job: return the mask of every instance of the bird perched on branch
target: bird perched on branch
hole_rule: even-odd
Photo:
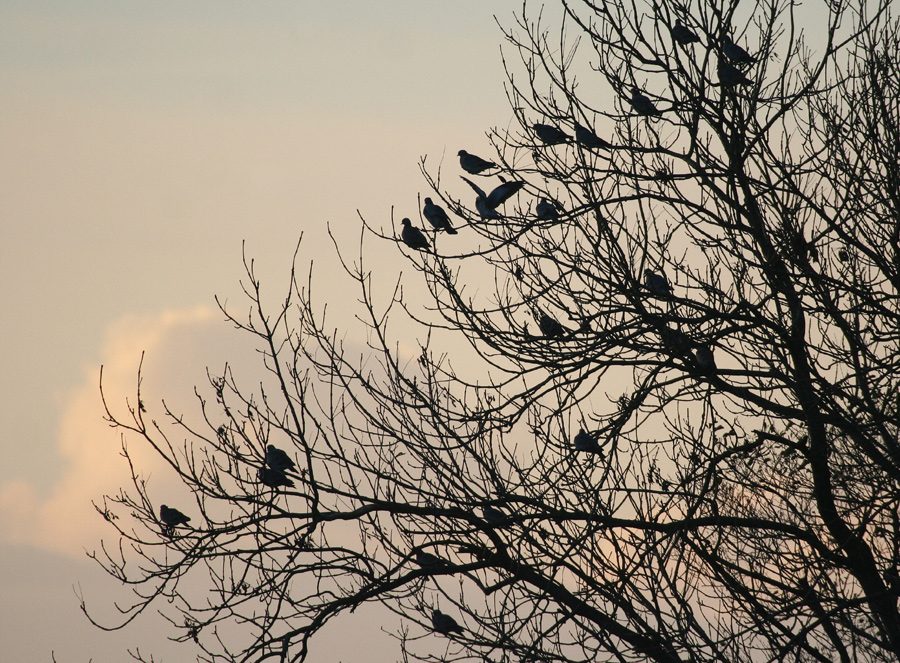
[[[728,34],[722,36],[722,50],[726,57],[736,64],[743,65],[755,63],[756,58],[752,56],[742,47],[734,43]]]
[[[170,531],[179,525],[186,525],[191,519],[177,509],[168,507],[164,504],[160,506],[160,518],[166,530]]]
[[[275,490],[279,487],[295,487],[294,483],[283,471],[270,468],[263,467],[259,469],[258,476],[260,483]]]
[[[546,198],[542,198],[535,208],[536,216],[537,220],[557,221],[559,218],[559,213],[553,202]]]
[[[541,141],[548,145],[554,145],[569,142],[572,140],[570,136],[556,126],[539,123],[533,123],[532,129]]]
[[[671,27],[670,32],[674,40],[682,46],[686,46],[700,41],[699,37],[691,30],[682,23],[680,19],[676,19],[675,24]]]
[[[538,319],[538,324],[541,331],[547,338],[556,338],[562,336],[567,330],[555,319],[543,312]]]
[[[438,568],[448,568],[454,565],[433,554],[417,548],[415,555],[415,560],[417,564],[423,568],[429,568],[433,569]]]
[[[732,86],[737,85],[752,85],[753,82],[741,71],[736,67],[724,60],[719,62],[718,72],[720,83],[724,85]]]
[[[708,345],[699,345],[695,351],[695,356],[698,366],[702,369],[708,372],[715,372],[717,368],[714,356],[713,351]]]
[[[658,297],[669,297],[673,294],[670,284],[664,275],[658,274],[646,268],[645,273],[645,285],[652,294]]]
[[[652,101],[637,88],[633,87],[631,91],[631,96],[629,101],[632,107],[639,115],[646,116],[652,116],[659,115],[660,111],[655,106]]]
[[[505,202],[525,186],[525,182],[521,181],[516,181],[508,182],[504,181],[498,186],[492,190],[490,194],[486,194],[484,190],[466,177],[460,176],[476,193],[476,209],[483,218],[503,218],[495,211],[497,207]]]
[[[281,472],[294,471],[296,468],[294,461],[282,450],[270,444],[267,448],[265,459],[266,464],[271,468]]]
[[[457,234],[457,231],[452,227],[450,219],[445,210],[440,206],[432,202],[431,197],[426,197],[423,209],[423,214],[433,227],[439,230],[443,230],[450,234]]]
[[[582,429],[579,429],[579,433],[574,437],[573,442],[574,449],[577,451],[583,451],[602,455],[602,450],[596,438]]]
[[[609,149],[612,145],[598,136],[590,129],[582,125],[576,121],[574,125],[576,140],[585,147],[592,149]]]
[[[458,153],[460,162],[460,166],[468,173],[477,175],[486,170],[498,167],[496,163],[488,161],[476,155],[471,154],[461,149]]]
[[[488,525],[495,527],[499,527],[508,523],[508,517],[502,511],[492,506],[488,505],[483,507],[482,511],[484,516],[484,518]]]
[[[448,635],[455,632],[460,634],[464,632],[463,628],[457,623],[453,617],[434,609],[432,615],[432,624],[435,631],[441,634]]]
[[[403,218],[401,222],[403,228],[401,232],[401,240],[409,247],[416,250],[427,250],[430,246],[424,234],[417,228],[411,225],[411,221],[407,218]]]

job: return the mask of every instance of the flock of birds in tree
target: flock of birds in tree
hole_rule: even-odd
[[[558,127],[537,122],[531,127],[538,140],[549,146],[575,142],[588,149],[610,149],[612,145],[576,120],[573,124],[574,138]],[[260,484],[274,490],[296,486],[289,473],[296,473],[296,465],[286,452],[270,444],[266,450],[264,463],[257,471]],[[740,68],[755,62],[755,58],[725,35],[722,39],[721,57],[718,68],[720,83],[727,86],[752,84]],[[482,219],[500,220],[503,216],[496,210],[525,186],[523,181],[505,181],[488,193],[468,178],[461,177],[476,193],[475,207]],[[422,214],[435,230],[454,235],[458,233],[446,211],[429,198],[425,198]],[[476,175],[499,168],[497,164],[460,149],[458,153],[460,166],[467,174]],[[408,218],[402,218],[401,241],[413,250],[429,250],[430,244],[424,233],[413,225]],[[160,519],[164,532],[171,536],[178,526],[189,526],[190,518],[176,508],[160,505]],[[644,285],[654,297],[671,298],[674,292],[665,276],[647,269],[645,273]],[[596,436],[581,428],[572,441],[572,450],[603,457],[603,449]],[[462,634],[464,630],[453,617],[434,609],[431,618],[433,630],[443,635]],[[636,87],[632,87],[629,102],[635,113],[644,116],[655,116],[661,114],[652,101]],[[545,312],[538,317],[538,325],[545,338],[558,338],[570,333],[568,329]],[[416,549],[415,562],[424,569],[452,570],[454,565],[425,550]],[[485,505],[482,509],[484,524],[492,528],[506,527],[511,523],[509,516],[495,506]],[[700,344],[695,347],[694,358],[699,369],[711,373],[716,371],[716,365],[712,349],[708,345]],[[679,19],[671,28],[672,39],[684,48],[701,39]],[[534,209],[537,220],[558,221],[560,217],[558,206],[547,198],[541,198]]]

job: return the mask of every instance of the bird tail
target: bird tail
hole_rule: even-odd
[[[446,232],[449,234],[454,235],[458,234],[458,231],[454,228],[453,227],[448,225],[447,229],[446,227]]]

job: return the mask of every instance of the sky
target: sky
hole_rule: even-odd
[[[163,655],[161,660],[186,660],[183,651],[166,642],[162,621],[151,617],[122,632],[106,633],[89,625],[79,610],[78,592],[104,616],[125,593],[86,556],[112,536],[91,504],[128,481],[118,435],[104,422],[99,389],[100,366],[111,407],[121,412],[134,393],[137,367],[143,352],[146,400],[190,409],[193,385],[204,383],[206,367],[254,359],[246,341],[222,320],[213,296],[239,303],[243,251],[254,260],[263,282],[275,291],[286,284],[294,248],[302,232],[300,264],[314,263],[322,302],[354,297],[339,277],[328,228],[343,245],[355,246],[360,232],[357,210],[375,225],[390,229],[392,204],[398,217],[417,215],[417,194],[427,195],[417,160],[453,164],[459,148],[490,156],[485,130],[510,122],[495,14],[508,26],[520,0],[265,1],[6,0],[0,6],[0,333],[5,349],[0,355],[0,440],[5,462],[0,465],[0,649],[10,661],[106,662],[127,660],[126,647]],[[371,661],[372,647],[363,637],[350,642],[336,634],[326,660]],[[373,270],[397,258],[391,253],[373,256]],[[359,613],[360,633],[378,628]],[[156,460],[139,453],[140,460],[151,474]]]

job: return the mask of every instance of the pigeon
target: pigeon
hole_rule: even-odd
[[[838,252],[838,258],[840,262],[845,263],[849,261],[850,257],[849,252],[845,248],[841,248]]]
[[[659,333],[664,346],[671,352],[681,356],[689,353],[694,344],[690,337],[680,330],[664,326],[659,329]]]
[[[514,195],[525,186],[525,182],[519,181],[508,182],[504,181],[488,194],[476,184],[467,178],[461,177],[477,193],[476,203],[476,207],[481,214],[482,210],[478,205],[479,200],[483,202],[483,207],[489,210],[494,210]],[[501,218],[499,214],[495,216],[490,216],[487,218]],[[483,219],[486,216],[482,214]]]
[[[415,555],[415,560],[418,565],[424,568],[438,568],[451,566],[450,563],[433,554],[423,550],[417,549]]]
[[[431,197],[426,197],[423,209],[423,214],[433,227],[439,230],[443,230],[450,234],[457,234],[457,232],[451,225],[450,219],[445,210],[440,206],[433,203]]]
[[[599,137],[590,129],[574,121],[575,134],[576,140],[585,147],[592,149],[609,149],[611,144]]]
[[[494,162],[491,162],[469,153],[461,149],[458,153],[461,168],[471,174],[479,174],[485,170],[498,167]]]
[[[265,461],[269,468],[282,472],[292,471],[296,470],[296,466],[292,459],[282,450],[271,444],[267,446]]]
[[[672,38],[678,43],[683,46],[684,46],[701,41],[697,35],[682,23],[680,19],[676,19],[674,26],[672,26],[670,30]]]
[[[722,47],[724,55],[733,62],[740,65],[751,64],[757,60],[752,56],[742,47],[734,43],[728,35],[722,35]]]
[[[633,86],[631,93],[630,103],[632,107],[639,115],[650,116],[659,115],[660,111],[655,106],[652,101],[637,88]]]
[[[555,221],[559,220],[559,213],[553,202],[546,198],[542,198],[535,208],[536,216],[538,220]]]
[[[464,632],[463,628],[457,623],[453,617],[434,609],[432,615],[432,624],[435,631],[441,634],[448,635],[454,632],[460,633],[460,634]]]
[[[534,123],[532,128],[539,139],[547,145],[554,145],[569,142],[571,141],[571,137],[557,127],[540,123]]]
[[[719,78],[721,84],[730,86],[739,85],[752,85],[753,82],[742,72],[736,67],[724,60],[720,61],[718,70]]]
[[[483,507],[482,511],[483,511],[484,518],[488,525],[493,526],[501,526],[507,524],[507,517],[503,512],[496,508],[488,505]]]
[[[602,450],[596,438],[582,429],[579,429],[579,433],[573,438],[573,445],[576,451],[583,451],[602,455]]]
[[[538,321],[539,328],[544,335],[549,338],[555,338],[563,335],[566,330],[559,322],[550,316],[544,313],[542,313]]]
[[[482,220],[497,220],[502,219],[502,215],[488,205],[485,198],[480,196],[476,198],[475,206]]]
[[[430,246],[424,234],[417,228],[411,225],[411,221],[407,218],[403,218],[401,222],[403,226],[401,237],[402,241],[409,247],[416,250],[427,250]]]
[[[170,508],[163,504],[160,507],[160,518],[166,529],[170,530],[182,524],[186,525],[192,519],[175,508]]]
[[[276,489],[281,486],[288,487],[294,487],[295,485],[293,481],[285,475],[283,471],[276,469],[263,467],[259,469],[258,478],[262,484],[271,488]]]
[[[697,363],[700,367],[702,369],[709,372],[715,372],[717,367],[712,349],[706,345],[699,345],[695,351],[695,356]]]
[[[652,294],[658,297],[669,297],[673,294],[670,284],[664,275],[658,274],[646,268],[645,273],[645,285]]]

